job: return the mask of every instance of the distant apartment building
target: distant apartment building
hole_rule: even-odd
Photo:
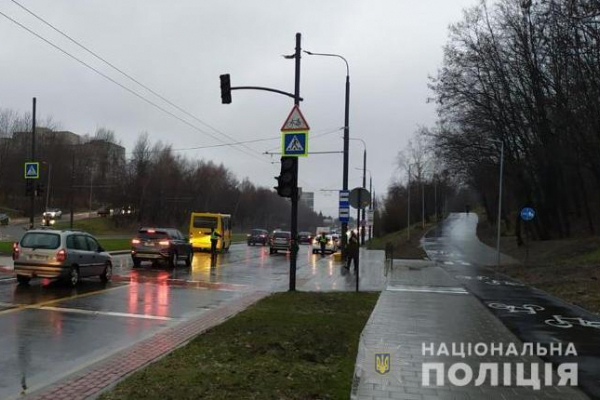
[[[310,210],[314,211],[314,192],[302,192],[300,199],[301,202],[305,204],[305,206],[309,208]]]
[[[73,132],[67,131],[54,131],[47,128],[40,127],[36,129],[36,145],[44,146],[59,142],[60,143],[70,145],[76,145],[81,143],[81,137]],[[14,132],[12,136],[13,143],[17,146],[31,146],[31,140],[32,136],[30,131],[26,132]]]

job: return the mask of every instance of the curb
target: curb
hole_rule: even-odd
[[[66,399],[75,400],[97,397],[100,393],[109,389],[130,374],[146,366],[188,342],[196,336],[222,323],[226,320],[239,313],[263,298],[271,294],[270,292],[255,292],[234,300],[219,308],[205,313],[193,319],[163,330],[155,335],[136,344],[113,356],[60,381],[27,397],[27,399],[46,400]]]

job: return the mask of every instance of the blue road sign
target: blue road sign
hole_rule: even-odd
[[[24,175],[25,179],[39,179],[39,162],[26,162],[24,165]]]
[[[350,214],[349,193],[351,192],[347,191],[342,191],[344,190],[340,191],[339,192],[339,218],[340,222],[345,223],[349,222]]]
[[[526,207],[522,209],[520,213],[521,219],[525,221],[529,221],[533,220],[535,216],[535,212],[533,208],[527,207]]]
[[[285,156],[296,156],[296,157],[308,155],[308,131],[293,131],[291,132],[282,132],[283,139],[282,142],[282,155]]]

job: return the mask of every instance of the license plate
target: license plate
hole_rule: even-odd
[[[145,246],[147,246],[152,247],[156,245],[152,242],[145,242]]]
[[[33,259],[40,260],[47,260],[48,257],[47,256],[39,255],[35,255],[34,254]]]

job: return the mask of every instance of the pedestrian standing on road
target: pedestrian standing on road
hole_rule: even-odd
[[[354,261],[354,271],[356,272],[358,268],[359,264],[359,245],[358,236],[356,232],[352,230],[347,246],[347,263],[345,267],[348,271],[350,268],[352,261]]]
[[[326,245],[328,240],[326,236],[325,232],[321,232],[321,234],[318,239],[319,240],[321,255],[323,258],[325,255]]]
[[[216,255],[218,241],[221,236],[218,232],[215,231],[215,228],[211,228],[211,233],[210,237],[211,245],[211,257],[215,259]]]

